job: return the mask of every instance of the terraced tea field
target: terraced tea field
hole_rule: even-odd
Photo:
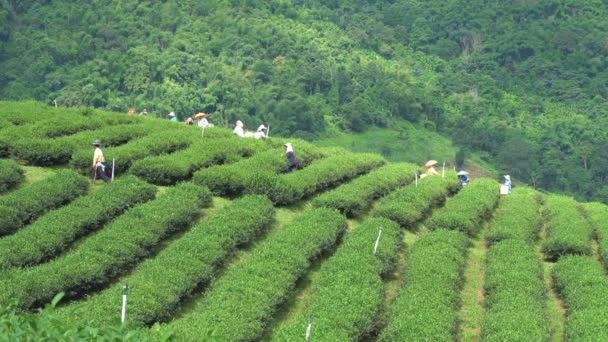
[[[56,308],[57,321],[70,327],[120,327],[123,286],[129,284],[125,323],[119,328],[120,340],[240,341],[608,341],[608,206],[597,203],[579,203],[570,198],[516,186],[510,196],[499,196],[499,184],[493,179],[475,179],[463,189],[452,172],[415,181],[416,165],[388,162],[376,154],[355,154],[339,148],[321,148],[302,140],[273,137],[265,140],[241,139],[222,128],[207,129],[203,138],[198,128],[168,121],[87,110],[56,109],[33,103],[0,102],[0,301],[0,318],[10,308],[24,315],[50,303],[58,293],[65,293]],[[102,139],[106,159],[116,161],[114,182],[91,184],[92,140]],[[290,174],[279,173],[288,165],[281,145],[291,141],[301,166]],[[0,331],[10,340],[21,340],[8,320],[0,320]],[[101,333],[87,336],[89,340],[105,339]]]

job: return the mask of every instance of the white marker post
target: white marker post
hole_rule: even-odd
[[[268,125],[266,134],[266,138],[270,137],[269,136],[270,125]]]
[[[379,232],[377,239],[375,243],[373,254],[376,255],[382,231],[382,227],[380,227]]]
[[[445,176],[445,161],[443,162],[442,171],[442,178],[446,177]]]
[[[309,319],[309,323],[306,330],[305,341],[309,341],[310,336],[311,334],[312,324],[314,320],[314,317],[310,317]]]
[[[114,178],[115,162],[115,158],[113,158],[112,163],[112,167],[111,180],[113,183]]]
[[[126,317],[126,308],[128,289],[128,284],[125,284],[123,287],[123,294],[122,309],[121,318],[121,322],[123,325]]]
[[[417,189],[418,186],[418,174],[419,173],[415,172],[415,185]]]

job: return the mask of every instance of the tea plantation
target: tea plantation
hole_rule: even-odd
[[[568,197],[541,193],[524,186],[514,187],[512,195],[500,196],[497,181],[481,178],[462,188],[453,171],[420,180],[414,176],[424,170],[410,163],[389,163],[379,155],[351,153],[340,148],[321,148],[303,140],[275,137],[259,140],[235,137],[228,129],[216,127],[205,129],[165,120],[84,109],[57,109],[33,102],[0,102],[0,341],[144,341],[608,341],[608,206],[597,203],[579,203]],[[91,182],[92,141],[100,138],[107,162],[115,161],[114,182]],[[300,163],[295,172],[280,173],[287,165],[282,144],[292,142]],[[122,324],[124,285],[129,286]]]

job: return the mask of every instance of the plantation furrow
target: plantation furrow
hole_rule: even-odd
[[[250,139],[243,139],[236,137],[210,140],[205,139],[195,143],[188,148],[168,155],[154,156],[144,158],[133,163],[130,172],[151,183],[159,185],[173,185],[180,181],[184,181],[190,179],[195,171],[214,165],[227,164],[235,163],[245,157],[248,157],[266,150],[270,147],[266,141],[262,141]]]
[[[296,281],[308,268],[312,259],[333,246],[346,227],[346,219],[336,211],[323,208],[307,211],[295,218],[292,222],[260,244],[256,246],[248,257],[226,271],[224,275],[215,282],[204,297],[198,301],[188,314],[168,324],[167,328],[174,330],[178,340],[196,340],[212,331],[216,338],[227,341],[248,340],[257,340],[263,333],[266,325],[278,306],[287,299]]]
[[[603,268],[598,262],[587,256],[570,255],[561,257],[556,263],[552,271],[555,289],[559,292],[567,307],[567,318],[564,331],[565,341],[604,341],[608,340],[608,294],[608,278]]]
[[[547,289],[547,301],[546,299],[547,307],[547,323],[549,330],[549,341],[556,342],[564,341],[564,327],[566,319],[566,311],[564,307],[565,306],[555,289],[551,275],[552,270],[554,266],[554,263],[548,262],[544,262],[543,264],[545,288]],[[537,256],[543,256],[542,252],[537,252]]]
[[[187,229],[198,217],[201,207],[209,203],[211,198],[208,190],[189,184],[182,184],[169,190],[157,199],[132,208],[105,228],[86,238],[68,253],[44,264],[22,269],[8,269],[0,280],[0,306],[18,299],[20,308],[27,308],[50,301],[58,292],[65,291],[72,295],[81,295],[89,290],[103,285],[120,273],[130,268],[147,255],[165,237],[175,231]]]
[[[84,178],[72,171],[61,170],[44,180],[34,183],[27,187],[11,192],[0,198],[0,236],[10,234],[41,216],[47,211],[61,206],[73,200],[84,193],[87,190],[89,182]]]
[[[355,340],[373,331],[383,308],[384,298],[384,285],[381,277],[393,270],[401,243],[402,230],[395,222],[381,218],[373,218],[365,221],[353,231],[349,233],[334,255],[321,266],[319,278],[313,286],[310,302],[306,309],[289,323],[279,327],[272,335],[272,341],[292,341],[300,339],[305,331],[310,317],[314,317],[311,339],[315,340],[340,341]],[[383,230],[376,254],[374,256],[374,248],[380,229]]]
[[[460,293],[461,302],[458,314],[459,325],[458,326],[457,340],[462,341],[479,341],[481,332],[481,328],[484,315],[484,289],[485,267],[485,260],[487,252],[487,246],[485,240],[485,230],[482,229],[476,238],[472,239],[471,244],[468,250],[464,270],[464,284]]]
[[[603,264],[604,268],[608,270],[608,206],[600,203],[587,203],[583,207],[586,217],[592,228],[596,239],[594,242],[594,251],[596,251],[599,259]]]
[[[157,188],[131,176],[127,176],[106,185],[97,192],[77,198],[69,204],[61,208],[51,211],[30,225],[21,229],[14,234],[0,239],[0,269],[16,266],[25,266],[35,264],[53,257],[63,250],[77,238],[101,227],[114,218],[120,215],[130,207],[154,198]]]
[[[548,222],[547,231],[547,236],[543,247],[543,251],[548,258],[555,259],[563,255],[570,254],[590,255],[592,253],[591,242],[593,233],[590,224],[583,216],[578,204],[572,198],[558,195],[551,195],[546,197],[544,212]]]
[[[123,283],[130,284],[128,322],[137,325],[167,320],[180,302],[194,290],[211,280],[224,259],[239,245],[249,242],[269,227],[274,218],[274,210],[269,200],[261,196],[247,196],[233,202],[212,217],[197,224],[175,241],[170,244],[153,258],[147,259],[139,265],[127,276],[122,278],[119,283],[79,303],[75,303],[64,308],[62,314],[73,320],[84,321],[93,321],[99,324],[118,323],[120,318],[116,313],[116,298],[120,297]]]
[[[316,197],[313,201],[313,205],[317,207],[325,207],[337,209],[348,217],[353,217],[370,208],[373,201],[398,188],[414,181],[414,173],[419,170],[419,167],[413,164],[402,163],[385,165],[373,171],[366,175],[361,176],[348,183],[344,184],[333,190]]]

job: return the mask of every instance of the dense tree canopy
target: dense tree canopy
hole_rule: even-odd
[[[324,133],[327,117],[344,130],[363,131],[370,125],[392,128],[395,120],[405,119],[444,133],[468,151],[474,151],[520,179],[550,190],[573,194],[580,198],[605,200],[608,196],[608,121],[606,107],[608,72],[608,22],[608,5],[602,1],[536,0],[491,1],[481,0],[206,0],[160,0],[24,1],[0,0],[0,99],[36,99],[65,106],[88,105],[124,112],[132,106],[160,116],[174,110],[181,119],[204,110],[216,124],[227,125],[240,117],[251,130],[260,122],[271,121],[273,132],[312,139]]]

